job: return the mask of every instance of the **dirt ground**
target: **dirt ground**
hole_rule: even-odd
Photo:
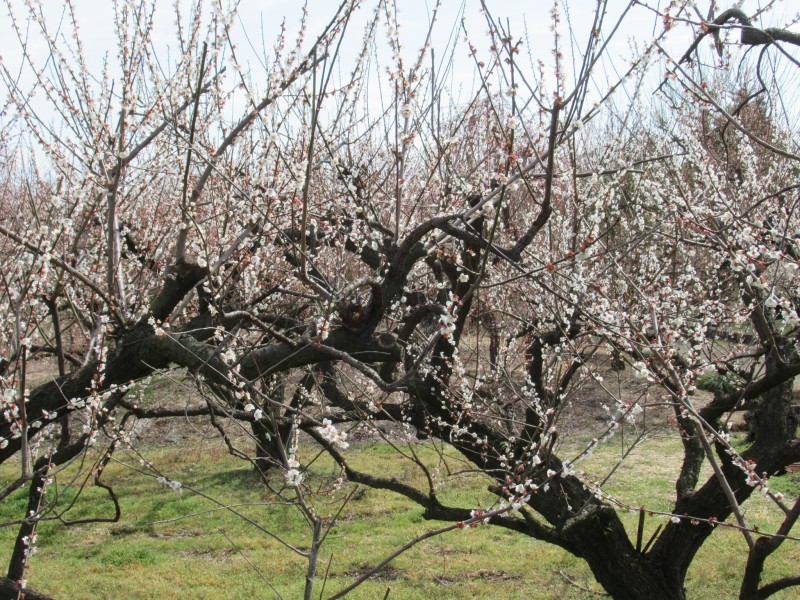
[[[636,377],[632,369],[613,370],[608,360],[594,365],[601,380],[584,377],[566,395],[557,416],[557,425],[562,436],[600,436],[614,419],[619,419],[626,406],[636,402],[641,408],[633,420],[625,419],[625,426],[632,426],[637,430],[654,428],[674,430],[674,411],[669,397],[661,388]],[[215,439],[219,434],[206,417],[174,417],[166,419],[141,420],[135,424],[134,431],[139,442],[149,446],[171,446],[193,441]],[[155,376],[147,387],[129,393],[128,399],[144,406],[188,407],[203,404],[204,400],[191,381],[178,371]],[[377,440],[384,436],[395,439],[404,439],[410,436],[409,429],[400,424],[378,422],[369,425],[359,424],[348,430],[350,441]],[[27,371],[28,388],[32,389],[57,375],[55,362],[46,358],[30,361]],[[711,394],[697,389],[693,398],[695,405],[700,408],[711,399]],[[741,427],[743,422],[742,414],[736,414],[732,420],[733,428]],[[83,426],[79,415],[73,415],[73,431]],[[247,437],[249,431],[233,432],[233,437]],[[516,418],[523,418],[524,407],[518,405]],[[497,393],[492,400],[505,403],[502,393]]]

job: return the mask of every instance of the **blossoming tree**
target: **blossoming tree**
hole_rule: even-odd
[[[405,52],[395,2],[343,0],[319,32],[309,32],[307,10],[295,38],[283,29],[257,75],[247,69],[234,40],[236,6],[198,2],[176,8],[179,54],[166,59],[155,43],[156,3],[119,0],[113,8],[118,48],[98,73],[88,62],[74,9],[68,2],[60,29],[32,2],[22,11],[10,0],[11,30],[20,40],[20,71],[4,63],[3,161],[0,225],[3,361],[0,460],[20,458],[20,475],[0,496],[28,486],[29,499],[4,585],[18,590],[35,545],[37,523],[55,510],[45,495],[52,476],[80,455],[91,456],[93,480],[120,506],[101,474],[114,452],[129,451],[129,425],[139,418],[208,417],[230,450],[263,474],[281,472],[280,495],[302,507],[312,529],[306,576],[306,597],[311,597],[323,528],[299,456],[303,444],[317,444],[339,464],[347,481],[396,492],[419,504],[425,516],[463,528],[486,523],[559,546],[585,560],[599,582],[614,598],[683,598],[686,573],[699,547],[725,522],[741,531],[749,548],[740,597],[759,598],[800,582],[797,576],[761,584],[766,559],[791,534],[800,506],[770,489],[769,479],[800,459],[790,385],[800,370],[798,347],[798,156],[792,108],[784,102],[797,36],[785,27],[760,28],[774,13],[700,12],[695,3],[599,2],[585,30],[564,20],[565,2],[554,2],[548,15],[550,57],[529,65],[530,39],[482,7],[486,44],[465,24],[465,41],[435,51],[438,4],[420,48]],[[636,431],[630,449],[652,431],[640,414],[660,406],[684,445],[673,507],[648,545],[620,519],[619,510],[632,510],[582,473],[579,462],[626,426]],[[431,482],[425,490],[348,463],[348,426],[394,421],[418,443],[443,442],[484,475],[497,503],[487,508],[445,505],[423,461],[410,456]],[[561,424],[589,385],[607,392],[608,418],[584,448],[565,456]],[[169,368],[191,375],[204,401],[187,407],[165,398],[152,408],[135,401],[148,376]],[[633,60],[600,74],[615,35],[636,13],[657,19],[657,37],[632,44]],[[757,532],[740,506],[755,491],[771,499],[783,522],[775,532]],[[600,374],[608,360],[641,376],[646,391],[635,398],[605,385]],[[744,451],[733,448],[726,424],[734,413],[751,411],[752,441]],[[58,375],[29,390],[27,368],[35,355],[55,356]],[[449,95],[458,55],[471,61],[475,84],[470,96]],[[696,399],[697,379],[710,370],[727,382],[702,406]],[[147,472],[175,490],[185,486],[147,462]],[[48,56],[40,62],[23,19],[27,19]],[[245,427],[252,447],[240,448],[231,435]],[[697,34],[674,53],[681,31]]]

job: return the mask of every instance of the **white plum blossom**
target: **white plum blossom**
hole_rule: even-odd
[[[286,484],[291,487],[297,487],[301,485],[303,481],[303,474],[297,469],[294,468],[287,470],[285,476]]]
[[[166,487],[179,494],[182,490],[182,483],[178,481],[170,479],[164,476],[159,476],[156,480],[158,483]]]
[[[450,337],[454,333],[456,329],[455,320],[450,314],[442,314],[439,318],[439,330],[441,334],[445,337]]]
[[[340,449],[344,450],[349,447],[349,443],[346,441],[348,433],[340,431],[333,425],[331,419],[325,418],[322,422],[322,426],[316,428],[317,432],[327,441]]]
[[[330,324],[329,320],[325,317],[319,317],[316,322],[316,334],[318,339],[322,341],[328,338],[330,331]]]
[[[297,487],[302,484],[304,477],[303,473],[300,469],[300,463],[296,458],[294,452],[288,455],[285,476],[286,484],[291,487]]]

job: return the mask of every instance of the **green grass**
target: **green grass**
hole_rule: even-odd
[[[140,465],[133,458],[109,465],[103,480],[113,485],[123,508],[119,523],[66,526],[53,521],[40,524],[38,548],[29,573],[29,586],[60,598],[275,598],[271,585],[285,598],[301,598],[306,561],[229,511],[188,490],[176,494],[139,471]],[[496,527],[483,527],[468,531],[454,531],[421,543],[393,561],[388,569],[350,594],[348,598],[383,598],[388,588],[390,598],[426,599],[489,598],[596,598],[568,582],[565,575],[586,588],[600,590],[584,563],[560,549]],[[297,547],[307,548],[311,537],[298,509],[281,504],[254,477],[249,468],[215,444],[195,442],[187,448],[154,448],[146,457],[166,475],[229,505]],[[330,560],[326,595],[344,587],[359,573],[417,535],[443,524],[423,520],[420,508],[393,493],[369,489],[348,503],[321,550],[317,594]],[[669,509],[681,443],[675,437],[661,437],[644,443],[625,462],[605,486],[607,492],[624,501],[662,511]],[[735,598],[745,557],[742,535],[721,527],[699,553],[688,577],[689,598]],[[391,476],[422,487],[425,481],[420,471],[387,444],[354,444],[347,453],[354,467]],[[421,447],[421,456],[432,469],[439,465],[440,498],[448,504],[469,507],[488,506],[487,480],[473,474],[445,476],[446,469],[430,446]],[[319,492],[313,503],[321,517],[335,515],[348,488],[331,492],[338,470],[322,456],[313,462],[308,484]],[[104,490],[88,485],[64,518],[110,517],[114,510]],[[768,562],[767,579],[796,574],[800,547],[788,541]],[[577,466],[594,477],[604,474],[619,456],[619,447],[610,444]],[[779,517],[766,501],[757,497],[745,504],[748,518],[761,527],[775,526]],[[22,489],[0,505],[0,520],[18,519],[25,511],[26,495]],[[0,529],[0,560],[7,562],[17,527]],[[800,492],[800,487],[787,476],[772,484],[789,496]],[[655,515],[646,520],[645,540],[665,518]],[[635,537],[637,515],[621,513],[628,530]],[[3,465],[0,474],[6,482],[16,477],[15,465]],[[454,470],[464,467],[451,457],[447,464]],[[75,495],[70,490],[61,500],[62,506]],[[59,476],[59,487],[72,472]],[[775,598],[795,597],[789,591]]]

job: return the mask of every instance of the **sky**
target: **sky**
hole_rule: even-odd
[[[234,27],[234,36],[245,57],[256,58],[250,47],[259,48],[262,44],[269,49],[285,18],[290,35],[296,30],[300,19],[302,3],[297,0],[240,0],[239,5],[239,18]],[[72,0],[80,25],[82,39],[91,68],[99,68],[106,53],[114,51],[116,40],[113,28],[113,2],[93,0]],[[547,16],[552,4],[549,0],[488,0],[488,5],[493,15],[504,23],[509,19],[513,33],[520,35],[525,28],[534,40],[549,33],[550,22]],[[434,46],[441,46],[446,43],[461,15],[465,16],[465,25],[478,42],[487,28],[479,11],[479,0],[443,0],[434,32]],[[428,19],[433,10],[434,0],[398,0],[398,19],[406,50],[413,52],[423,41]],[[155,44],[163,49],[170,45],[175,47],[175,14],[172,0],[156,0]],[[4,14],[0,21],[0,55],[9,68],[19,63],[21,54],[17,40],[10,27],[11,21]],[[321,30],[335,11],[339,0],[309,0],[309,34]],[[575,30],[585,32],[590,29],[595,0],[572,0],[568,5]],[[656,17],[647,11],[633,11],[626,25],[627,36],[653,30]],[[42,10],[48,23],[54,28],[64,12],[62,2],[58,0],[44,0]],[[22,0],[3,0],[12,5],[21,29],[27,25]],[[354,26],[345,44],[345,51],[355,48],[360,40],[359,26]],[[355,23],[364,23],[371,13],[374,2],[368,0],[360,10]],[[610,0],[611,14],[618,13],[628,0]],[[180,0],[185,24],[188,13],[188,1]],[[619,38],[620,49],[624,50],[624,35]],[[42,44],[36,44],[40,53],[47,51]],[[542,44],[542,51],[547,52],[546,44]]]
[[[302,4],[297,0],[241,0],[233,32],[241,61],[249,65],[253,73],[258,74],[263,55],[269,52],[284,18],[290,40],[295,36],[302,12]],[[454,39],[458,44],[451,79],[452,86],[469,85],[473,82],[473,64],[463,43],[464,34],[459,25],[461,17],[472,42],[485,54],[488,43],[485,33],[487,28],[478,0],[443,0],[432,40],[438,59],[446,54],[445,50]],[[526,35],[525,58],[540,59],[549,67],[553,62],[550,11],[554,4],[552,0],[485,0],[493,17],[510,28],[513,35]],[[100,73],[105,57],[110,57],[113,71],[116,41],[113,25],[113,3],[109,1],[87,0],[72,0],[80,26],[79,33],[91,72]],[[614,72],[625,68],[633,41],[644,44],[662,29],[662,17],[644,6],[636,6],[628,14],[608,46],[608,59],[598,66],[600,79],[614,80]],[[435,0],[397,0],[399,29],[406,64],[413,62],[424,38]],[[577,47],[583,47],[590,33],[597,0],[571,0],[559,3],[562,7],[561,32],[566,42],[572,34]],[[765,27],[792,23],[792,13],[800,13],[796,0],[753,0],[733,1],[717,0],[718,12],[735,4],[751,14],[767,5],[775,5],[762,23]],[[162,57],[174,56],[176,23],[174,6],[175,0],[156,0],[156,10],[154,44]],[[364,25],[371,16],[375,0],[364,2],[342,46],[341,62],[343,71],[349,66],[358,50]],[[0,56],[10,73],[16,73],[22,58],[19,43],[11,27],[11,19],[4,15],[0,19]],[[339,4],[338,0],[308,0],[308,41],[325,26]],[[664,43],[676,59],[691,42],[695,31],[694,27],[678,24]],[[50,27],[56,27],[65,14],[62,0],[43,0],[41,11]],[[17,23],[24,34],[29,24],[25,16],[24,0],[4,0],[4,13],[12,6]],[[609,0],[605,32],[609,32],[629,0]],[[47,60],[47,47],[32,34],[29,43],[29,51],[40,61]],[[712,0],[695,0],[698,10],[705,16]],[[189,0],[177,0],[182,11],[185,26],[189,13]],[[669,0],[647,0],[651,8],[664,8]],[[795,17],[792,29],[800,31]]]
[[[290,26],[299,22],[302,3],[298,0],[239,0],[240,28],[247,30],[252,40],[256,43],[263,27],[265,40],[271,40],[284,17]],[[88,55],[99,56],[114,45],[114,32],[110,25],[113,13],[113,1],[71,0],[79,18]],[[494,16],[502,21],[509,19],[512,27],[520,32],[523,27],[536,34],[544,33],[549,27],[548,13],[553,5],[552,0],[487,0],[486,4]],[[463,10],[470,30],[479,32],[485,29],[478,11],[480,0],[443,0],[440,9],[439,25],[436,38],[441,41],[447,37],[452,26]],[[397,6],[404,35],[409,37],[408,47],[413,46],[413,38],[421,39],[427,20],[433,9],[434,0],[397,0]],[[773,12],[766,19],[773,21],[772,15],[782,24],[794,15],[800,15],[800,6],[793,0],[714,0],[718,6],[717,13],[729,7],[740,6],[749,14],[768,4],[774,4]],[[652,11],[640,6],[633,9],[621,31],[620,39],[630,36],[651,38],[661,19]],[[174,37],[174,0],[156,0],[156,18],[157,43],[169,43]],[[567,9],[575,30],[586,31],[591,25],[591,19],[598,0],[570,0],[558,3]],[[340,0],[309,0],[309,32],[317,31],[326,23],[335,10]],[[0,56],[12,61],[19,54],[17,42],[8,30],[9,21],[4,14],[0,21]],[[49,21],[55,23],[62,13],[62,0],[42,0],[43,11]],[[619,14],[629,0],[608,0],[610,15]],[[4,0],[3,4],[10,4],[21,18],[23,14],[23,0]],[[706,15],[711,0],[694,0],[701,14]],[[651,7],[663,9],[669,0],[646,0]],[[366,1],[361,11],[364,15],[369,13],[374,2]],[[188,12],[189,0],[178,0],[185,16]],[[762,22],[764,27],[780,24],[773,22]]]
[[[252,51],[251,47],[259,48],[263,39],[268,50],[285,17],[290,35],[295,32],[300,19],[302,3],[297,0],[240,0],[239,5],[239,20],[234,26],[234,35],[244,59],[256,62],[257,53]],[[488,0],[487,4],[494,17],[503,23],[509,22],[513,34],[520,35],[527,32],[531,40],[530,49],[537,57],[547,60],[551,45],[550,23],[548,14],[554,3],[549,0]],[[92,0],[71,0],[79,20],[82,40],[91,69],[100,69],[105,53],[114,51],[116,41],[112,25],[113,2]],[[480,0],[443,0],[433,38],[433,45],[440,48],[447,43],[459,18],[465,15],[465,25],[474,41],[483,43],[486,24],[479,12]],[[434,0],[398,0],[398,18],[405,51],[412,57],[423,41],[429,16],[432,12]],[[652,11],[636,8],[630,13],[612,46],[618,57],[627,54],[627,37],[652,37],[659,18]],[[175,47],[175,17],[173,0],[156,0],[155,45],[164,50],[169,45]],[[569,23],[582,39],[590,32],[596,0],[570,0],[562,25],[565,31]],[[4,15],[0,19],[0,53],[6,66],[13,71],[22,55],[16,37],[10,29],[11,20]],[[309,0],[309,34],[319,31],[328,21],[338,4],[338,0]],[[54,27],[64,12],[61,0],[44,0],[42,9],[48,23]],[[344,56],[356,51],[361,35],[358,26],[354,26],[344,45]],[[23,0],[3,0],[13,6],[19,26],[24,30],[26,23]],[[366,1],[355,22],[364,23],[371,13],[375,1]],[[610,15],[618,15],[628,0],[609,0]],[[188,11],[187,0],[180,0],[185,22]],[[37,44],[35,49],[40,57],[47,53],[43,44]],[[470,66],[465,53],[458,54],[465,69]],[[650,0],[657,5],[660,0]]]

